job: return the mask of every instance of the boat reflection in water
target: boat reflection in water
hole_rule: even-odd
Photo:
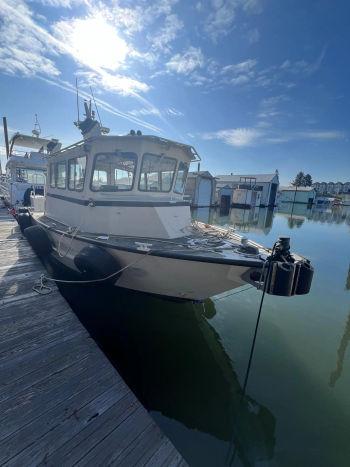
[[[326,208],[312,205],[297,203],[282,203],[275,209],[258,207],[245,209],[237,208],[231,208],[227,211],[223,211],[218,208],[197,208],[192,210],[192,217],[204,223],[234,227],[239,233],[255,233],[267,235],[270,233],[273,223],[273,216],[276,215],[287,218],[289,229],[300,228],[306,220],[311,220],[315,222],[328,223],[346,223],[350,226],[350,206],[335,206]]]
[[[227,211],[223,211],[218,208],[197,208],[192,210],[192,217],[202,222],[224,226],[231,226],[241,233],[255,232],[262,233],[266,235],[270,232],[272,226],[274,210],[270,208],[261,208],[257,207],[244,209],[240,208],[231,208]]]
[[[231,361],[220,342],[220,338],[207,319],[215,315],[215,303],[209,299],[202,304],[179,303],[163,300],[146,295],[108,287],[82,288],[67,286],[62,290],[80,319],[100,346],[121,372],[127,382],[170,439],[174,436],[176,446],[192,465],[224,465],[232,441],[242,465],[249,466],[273,458],[275,439],[275,418],[268,408],[248,396],[241,401],[242,387]],[[180,425],[186,436],[172,435]],[[197,443],[203,443],[203,449],[192,449]]]

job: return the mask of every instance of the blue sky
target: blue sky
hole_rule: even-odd
[[[89,92],[90,84],[98,101],[103,124],[111,128],[111,133],[122,134],[134,129],[186,142],[195,146],[203,161],[200,167],[214,173],[267,173],[279,169],[281,183],[288,183],[299,170],[310,172],[315,180],[350,180],[349,108],[350,58],[349,2],[340,0],[197,0],[158,0],[154,1],[136,0],[95,1],[77,0],[0,0],[0,106],[2,115],[7,115],[10,130],[30,131],[33,127],[34,113],[38,114],[43,136],[57,137],[66,144],[79,140],[80,135],[72,123],[76,118],[74,83],[77,75],[82,95]],[[0,144],[4,155],[2,134]]]

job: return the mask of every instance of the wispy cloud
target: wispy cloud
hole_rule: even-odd
[[[102,14],[80,18],[72,18],[54,23],[49,30],[37,23],[32,12],[24,2],[11,0],[7,1],[0,0],[1,14],[4,20],[1,27],[1,36],[4,40],[0,47],[0,68],[6,73],[30,76],[56,77],[61,74],[56,62],[56,57],[66,55],[72,58],[78,66],[85,67],[94,83],[111,91],[126,95],[135,95],[150,90],[148,85],[132,76],[114,72],[120,69],[129,55],[133,56],[133,51],[110,24],[108,24]]]
[[[96,102],[100,108],[111,114],[127,120],[141,126],[149,129],[158,133],[162,132],[161,128],[147,122],[130,113],[124,112],[97,96],[95,96]],[[68,82],[60,79],[52,79],[44,77],[38,76],[37,78],[51,85],[71,93],[76,94],[75,86]],[[91,97],[89,93],[81,89],[79,91],[80,97],[87,99]]]
[[[247,39],[250,44],[254,44],[260,41],[260,34],[258,29],[256,28],[254,28],[247,31],[246,36]]]
[[[173,107],[170,107],[165,110],[166,114],[172,117],[180,117],[184,116],[184,113]]]
[[[255,128],[236,128],[230,129],[220,130],[216,132],[208,133],[203,134],[203,139],[210,140],[218,140],[222,141],[227,144],[236,147],[241,147],[252,146],[256,144],[262,134],[261,131]]]
[[[189,74],[198,68],[201,68],[204,64],[204,56],[200,48],[190,46],[186,52],[182,53],[177,53],[166,63],[166,67],[169,72],[174,72],[180,74],[188,75]]]
[[[148,34],[147,37],[151,45],[152,49],[156,51],[169,52],[171,50],[169,46],[172,41],[177,38],[178,32],[182,29],[184,25],[182,21],[178,17],[176,14],[170,14],[165,17],[164,25],[157,31]]]
[[[71,9],[72,7],[77,6],[82,4],[86,4],[89,2],[86,0],[35,0],[39,3],[40,3],[45,6],[55,7],[62,8],[67,8]]]
[[[202,138],[208,140],[218,140],[223,142],[228,145],[238,148],[270,144],[282,144],[294,141],[310,141],[321,142],[339,140],[344,140],[347,136],[346,132],[338,130],[319,130],[307,131],[293,130],[287,131],[275,129],[259,127],[252,127],[248,128],[236,128],[221,130],[214,132],[206,133],[202,134]]]
[[[250,14],[259,14],[262,10],[261,0],[211,0],[211,11],[208,16],[205,23],[205,31],[214,42],[217,42],[220,37],[228,36],[234,26],[235,19],[239,13]]]

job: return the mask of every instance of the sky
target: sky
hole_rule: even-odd
[[[77,119],[75,83],[77,77],[81,97],[88,97],[92,86],[103,124],[111,129],[111,134],[124,134],[133,129],[193,145],[202,158],[201,170],[209,170],[213,175],[229,173],[242,174],[271,173],[278,169],[281,183],[288,184],[299,170],[312,174],[314,181],[350,181],[350,103],[349,94],[350,72],[350,30],[349,26],[350,4],[345,0],[173,0],[94,0],[0,0],[0,114],[7,117],[10,131],[30,132],[33,128],[34,114],[38,115],[43,137],[56,137],[66,145],[82,139],[73,121]],[[1,131],[0,148],[3,167],[5,162],[3,136]]]

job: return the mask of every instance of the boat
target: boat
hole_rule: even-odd
[[[46,186],[45,212],[21,213],[18,220],[32,246],[40,256],[50,255],[80,276],[81,282],[92,283],[107,281],[116,286],[177,299],[200,300],[250,283],[256,286],[261,280],[267,259],[271,257],[271,250],[240,236],[233,230],[191,221],[190,207],[183,194],[190,163],[201,159],[192,146],[132,130],[127,135],[113,136],[96,120],[89,101],[84,101],[86,119],[75,122],[83,136],[83,140],[48,155],[48,176]],[[311,267],[306,259],[290,253],[285,240],[276,249],[290,266],[287,295],[306,293],[307,287],[299,284],[300,268],[311,271]],[[275,293],[279,271],[275,273],[276,284],[271,282],[268,292]]]
[[[39,200],[44,194],[44,189],[46,181],[47,162],[46,157],[51,151],[60,149],[61,145],[56,139],[48,139],[40,137],[40,126],[36,118],[34,128],[31,136],[16,132],[9,141],[8,139],[6,118],[4,118],[4,126],[7,160],[5,168],[5,173],[0,176],[0,195],[7,207],[11,207],[31,206],[31,194],[32,196],[32,202],[36,198],[36,202],[42,204],[43,199]]]

